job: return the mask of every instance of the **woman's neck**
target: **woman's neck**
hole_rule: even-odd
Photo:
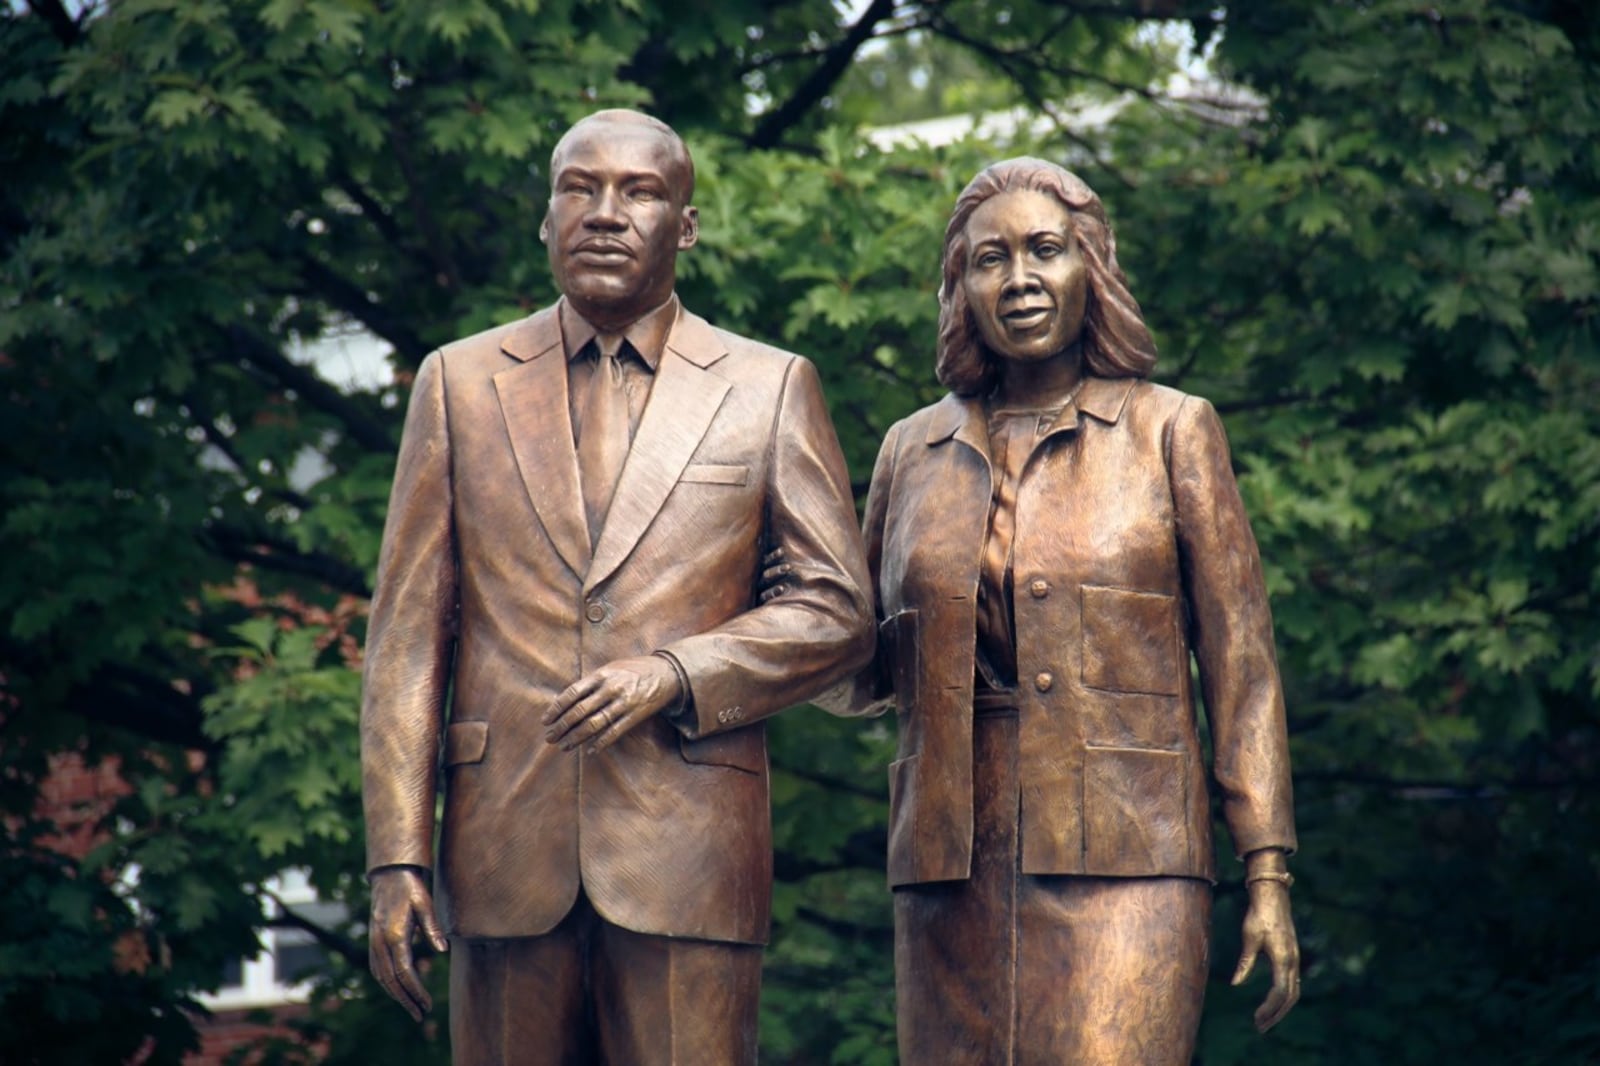
[[[1083,376],[1081,344],[1076,342],[1050,358],[1040,360],[999,359],[999,382],[995,397],[1002,406],[1043,408],[1063,405],[1080,384]]]

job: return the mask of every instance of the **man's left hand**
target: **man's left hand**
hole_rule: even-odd
[[[613,661],[581,678],[558,695],[542,720],[547,729],[546,740],[568,751],[584,745],[591,755],[603,750],[644,721],[676,702],[683,695],[677,673],[663,657],[652,655]]]

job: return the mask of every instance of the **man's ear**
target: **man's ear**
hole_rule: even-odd
[[[687,206],[682,209],[681,216],[681,231],[678,246],[678,250],[686,250],[692,247],[697,243],[699,230],[698,209],[692,206]]]
[[[541,243],[548,244],[550,235],[550,222],[548,212],[541,222],[538,232],[538,237]]]

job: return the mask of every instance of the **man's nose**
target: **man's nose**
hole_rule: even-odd
[[[601,189],[592,201],[584,220],[588,227],[602,229],[618,229],[625,228],[626,222],[621,210],[621,200],[617,191],[609,187]]]

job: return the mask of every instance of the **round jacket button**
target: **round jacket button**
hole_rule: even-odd
[[[1043,599],[1048,596],[1050,589],[1048,582],[1042,579],[1035,579],[1029,586],[1029,591],[1033,598],[1038,599]]]
[[[587,607],[586,614],[587,619],[592,623],[598,623],[604,620],[607,613],[605,607],[599,603],[592,603]]]
[[[1040,692],[1046,692],[1050,690],[1053,684],[1053,675],[1048,672],[1040,672],[1035,677],[1034,682],[1036,689]]]

